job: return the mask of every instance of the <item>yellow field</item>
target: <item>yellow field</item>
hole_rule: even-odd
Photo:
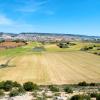
[[[10,60],[9,65],[16,65],[15,67],[11,67],[3,68],[0,69],[0,80],[12,80],[16,81],[21,82],[31,81],[38,84],[64,84],[77,83],[81,81],[94,82],[100,82],[100,57],[96,55],[84,52],[78,51],[75,51],[71,52],[46,52],[38,54],[20,55],[16,56]],[[0,56],[0,64],[5,63],[11,57],[7,58],[6,56],[2,56],[1,58]]]

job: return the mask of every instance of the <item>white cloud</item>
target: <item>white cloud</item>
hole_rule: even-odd
[[[0,15],[0,25],[12,25],[13,23],[13,21],[5,16],[4,15]]]
[[[33,29],[35,26],[30,24],[24,23],[26,22],[22,23],[20,22],[16,20],[16,21],[13,20],[9,18],[3,14],[0,14],[0,30],[5,32],[9,31],[7,32],[14,32],[12,31],[16,32],[20,31],[23,30],[21,31],[27,30],[28,30],[28,31]]]
[[[17,11],[24,12],[36,12],[37,11],[46,4],[48,4],[46,3],[50,0],[46,0],[38,2],[34,0],[31,0],[27,1],[23,1],[23,6],[20,7],[16,9]]]

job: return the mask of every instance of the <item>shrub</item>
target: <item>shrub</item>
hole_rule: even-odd
[[[81,51],[85,51],[89,50],[88,47],[84,47],[80,49]]]
[[[5,81],[3,85],[3,89],[6,91],[8,91],[12,90],[13,86],[13,82],[8,80],[9,81]]]
[[[4,81],[0,82],[0,89],[3,89],[4,85]]]
[[[71,100],[80,100],[82,98],[78,95],[75,95],[71,97]]]
[[[88,49],[93,49],[92,45],[91,47],[88,47]]]
[[[60,93],[55,93],[54,96],[60,96],[62,94]]]
[[[91,97],[88,95],[84,95],[82,96],[83,100],[91,100]]]
[[[74,43],[69,43],[70,46],[77,45]]]
[[[96,97],[97,95],[97,93],[91,93],[90,96],[92,97]]]
[[[37,99],[35,100],[46,100],[42,97],[37,97]]]
[[[9,94],[10,97],[18,96],[19,95],[19,91],[17,90],[12,90]]]
[[[37,91],[34,91],[32,94],[33,97],[37,97],[38,93],[37,95]]]
[[[27,82],[23,84],[23,86],[26,91],[30,91],[38,89],[38,86],[37,85],[32,83],[33,82]]]
[[[95,54],[99,54],[96,52],[92,53]]]
[[[71,100],[90,100],[90,96],[86,95],[76,95],[72,96]]]
[[[73,90],[69,87],[65,87],[64,90],[65,92],[69,93],[73,93]]]
[[[3,97],[5,95],[3,90],[0,90],[0,97]]]
[[[19,87],[18,90],[19,94],[22,95],[26,92],[25,91],[23,87]]]
[[[66,43],[60,43],[56,46],[59,46],[61,48],[68,48],[68,44]]]
[[[88,85],[84,80],[83,82],[79,82],[78,85],[81,86],[88,86]]]
[[[21,87],[21,83],[20,85],[19,83],[15,81],[14,83],[13,81],[13,87]]]
[[[100,95],[99,93],[96,97],[96,100],[100,100]]]
[[[90,83],[90,86],[96,86],[96,84],[94,83]]]
[[[59,92],[59,88],[55,87],[57,86],[49,85],[49,89],[54,92]]]

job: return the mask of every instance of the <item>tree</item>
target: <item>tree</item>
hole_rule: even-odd
[[[26,91],[30,91],[38,89],[38,86],[37,85],[32,83],[33,82],[27,82],[23,84],[23,86]]]
[[[68,44],[66,43],[61,43],[63,42],[60,43],[56,46],[59,46],[61,48],[68,48]]]
[[[81,86],[88,86],[88,85],[84,80],[83,82],[79,82],[78,85]]]
[[[93,83],[90,83],[90,86],[95,86],[97,84]]]

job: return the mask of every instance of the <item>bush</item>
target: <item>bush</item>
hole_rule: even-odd
[[[88,47],[84,47],[80,49],[81,51],[85,51],[89,50]]]
[[[59,92],[59,88],[55,87],[57,86],[49,85],[49,89],[54,92]]]
[[[90,86],[96,86],[96,84],[94,83],[90,83]]]
[[[12,90],[13,86],[13,82],[8,80],[9,81],[5,81],[3,85],[3,89],[6,91],[8,91]]]
[[[68,44],[66,43],[60,43],[56,46],[59,46],[61,48],[68,48]]]
[[[90,47],[84,46],[86,47],[81,48],[81,51],[86,51],[94,48],[92,47],[94,46],[88,46]]]
[[[86,95],[76,95],[72,96],[71,100],[90,100],[90,96]]]
[[[92,53],[95,54],[99,54],[96,52]]]
[[[65,92],[69,93],[73,93],[73,90],[69,87],[65,87],[64,90]]]
[[[20,85],[19,83],[15,81],[14,83],[13,81],[13,87],[21,87],[21,83]]]
[[[88,47],[88,49],[93,49],[92,45],[91,47]]]
[[[0,82],[0,89],[3,89],[4,85],[4,81]]]
[[[34,91],[32,94],[33,97],[37,97],[38,93],[37,95],[37,91]]]
[[[0,90],[0,97],[3,97],[5,95],[3,90]]]
[[[19,91],[17,90],[12,90],[9,94],[10,97],[18,96],[19,95]]]
[[[27,82],[23,84],[23,86],[26,91],[30,91],[38,89],[38,86],[37,85],[32,83],[33,82]]]
[[[96,100],[100,100],[100,95],[99,93],[96,97]]]
[[[71,97],[71,100],[81,100],[81,99],[80,95],[75,95]]]
[[[90,96],[93,97],[97,97],[97,93],[91,93]]]
[[[88,86],[88,85],[84,80],[83,82],[79,82],[78,85],[81,86]]]
[[[23,87],[19,87],[18,90],[19,94],[22,95],[25,93],[25,89]]]
[[[37,99],[35,100],[46,100],[46,98],[42,97],[37,97]]]

